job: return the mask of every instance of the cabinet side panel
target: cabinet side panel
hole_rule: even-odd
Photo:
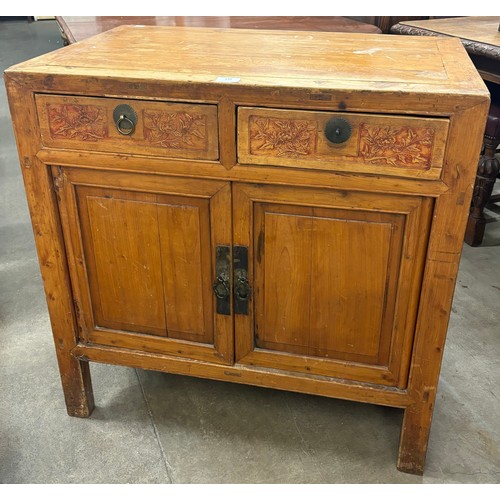
[[[489,102],[486,99],[483,103],[454,115],[451,121],[450,135],[445,163],[447,167],[443,179],[450,189],[438,198],[435,205],[423,281],[409,378],[408,391],[413,403],[406,409],[402,429],[398,461],[398,469],[422,475],[424,465],[442,358],[465,230],[479,154],[484,130],[485,120]]]
[[[36,157],[39,147],[39,140],[36,113],[33,95],[6,74],[5,80],[9,102],[17,143],[26,193],[49,312],[67,410],[69,414],[84,417],[89,416],[94,407],[94,403],[88,362],[78,360],[71,356],[70,352],[76,345],[77,331],[76,320],[64,245],[52,179],[47,167]]]

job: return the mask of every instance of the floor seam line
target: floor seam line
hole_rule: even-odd
[[[172,475],[173,469],[168,460],[160,438],[159,434],[150,405],[146,396],[145,392],[144,387],[138,373],[137,369],[134,369],[136,376],[138,380],[141,391],[146,407],[146,409],[152,425],[154,434],[160,450],[168,479],[170,484],[173,484],[173,480]]]

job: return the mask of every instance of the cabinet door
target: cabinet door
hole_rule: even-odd
[[[233,204],[234,244],[249,247],[249,281],[253,288],[247,315],[235,315],[236,360],[241,363],[402,387],[406,384],[424,257],[433,201],[419,197],[301,188],[236,184],[233,189]]]
[[[187,357],[229,363],[233,358],[233,336],[231,318],[216,314],[212,292],[216,245],[231,245],[230,185],[224,182],[111,172],[71,168],[54,168],[55,183],[58,188],[60,209],[76,303],[78,308],[81,339],[86,342],[167,353]]]

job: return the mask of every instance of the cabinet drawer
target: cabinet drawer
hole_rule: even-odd
[[[327,112],[239,107],[238,112],[238,159],[240,163],[368,173],[435,179],[440,178],[449,123],[447,119],[427,118],[350,113]],[[333,119],[337,120],[333,129],[334,134],[338,123],[346,135],[344,142],[332,143],[325,135],[326,127]]]
[[[48,147],[122,153],[156,155],[176,158],[218,160],[217,105],[206,105],[106,98],[43,95],[39,94],[36,98],[37,110],[43,145]],[[137,120],[134,131],[127,136],[119,132],[114,115],[116,108],[125,105],[131,106]],[[124,120],[119,124],[126,133],[130,131],[128,121]]]

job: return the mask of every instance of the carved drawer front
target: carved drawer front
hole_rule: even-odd
[[[440,178],[448,129],[448,120],[444,119],[348,113],[305,111],[240,107],[238,111],[238,163],[371,173],[434,179]]]
[[[43,145],[48,147],[109,152],[142,154],[180,158],[214,160],[218,159],[217,109],[215,105],[206,105],[150,101],[64,96],[37,95],[36,100]]]

